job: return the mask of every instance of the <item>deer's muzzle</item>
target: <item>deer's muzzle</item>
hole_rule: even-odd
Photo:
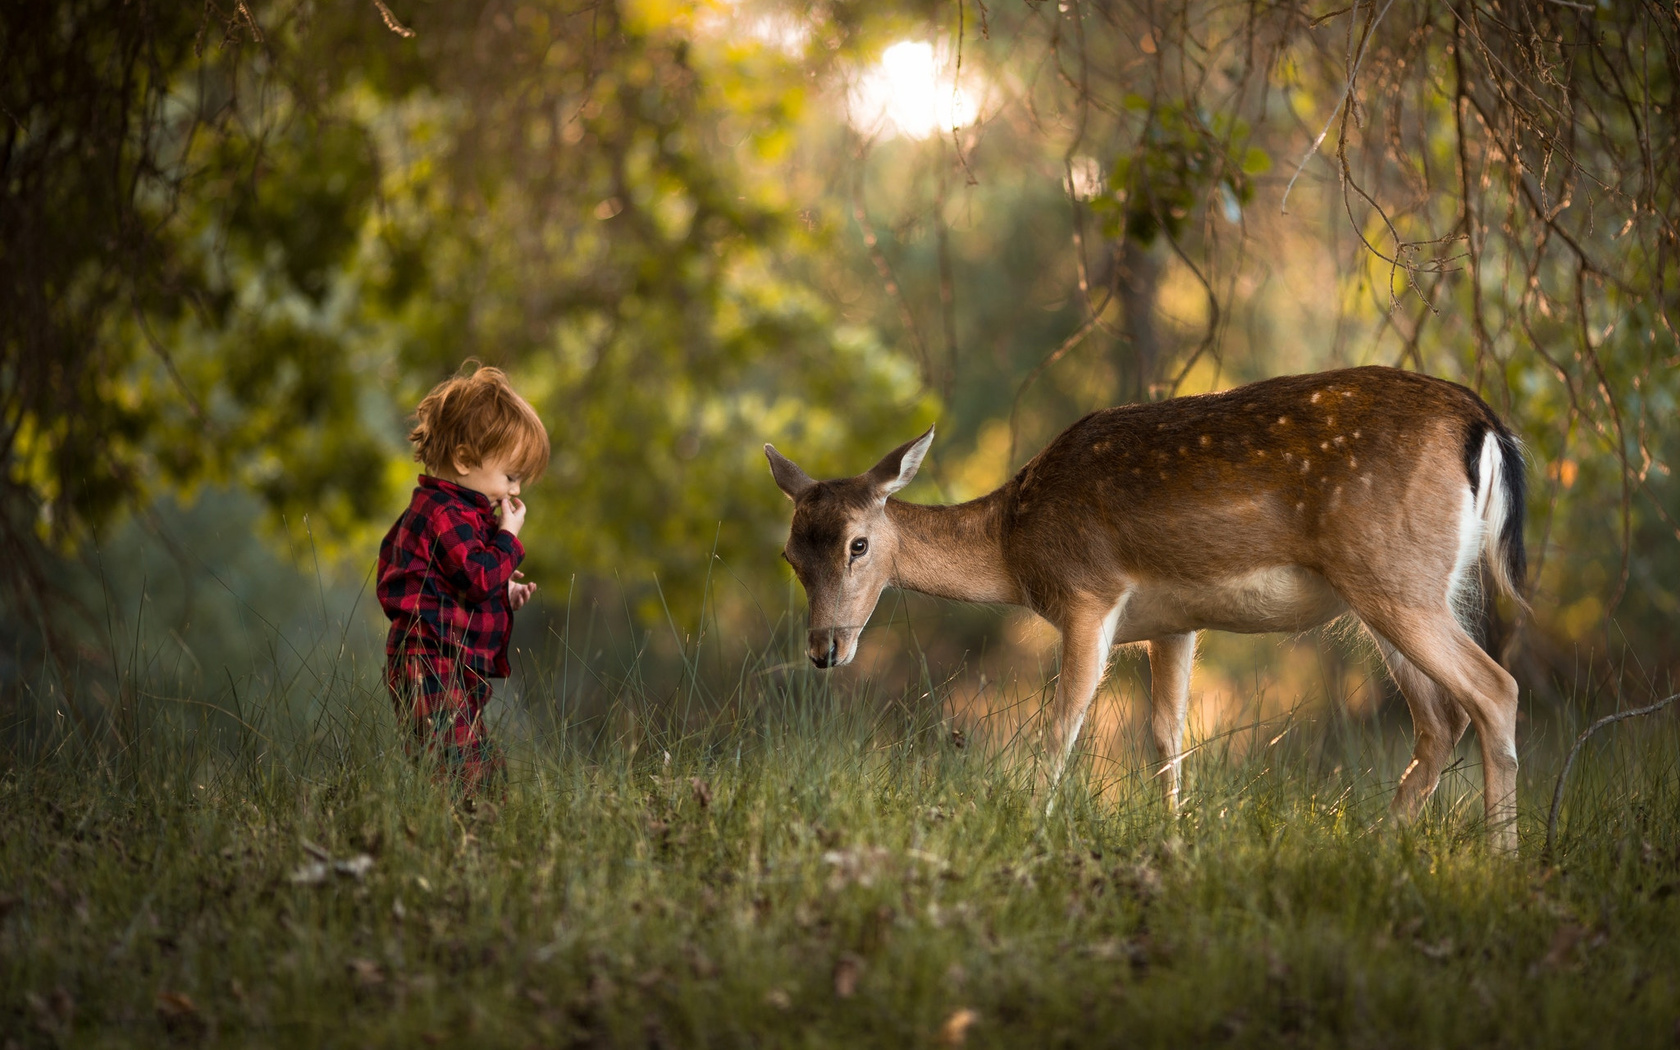
[[[850,662],[856,654],[857,631],[849,628],[830,628],[810,629],[808,637],[808,653],[814,665],[821,670],[844,665]]]

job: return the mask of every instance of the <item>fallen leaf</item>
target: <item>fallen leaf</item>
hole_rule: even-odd
[[[831,892],[837,892],[850,883],[856,883],[865,887],[872,886],[877,876],[893,859],[890,851],[882,847],[865,846],[854,849],[826,851],[822,856],[822,861],[834,869],[828,881],[828,887]]]
[[[317,858],[298,867],[288,877],[289,882],[299,885],[319,885],[327,881],[330,874],[334,873],[360,881],[374,867],[374,860],[369,854],[359,853],[351,857],[335,861],[323,850],[305,841],[304,849]]]
[[[159,1018],[166,1028],[177,1032],[199,1028],[203,1023],[198,1007],[191,997],[184,992],[164,991],[157,996],[156,1011]]]
[[[1585,927],[1575,923],[1566,923],[1559,926],[1542,961],[1545,966],[1552,968],[1560,968],[1568,963],[1575,949],[1587,932]]]
[[[712,800],[712,790],[703,779],[696,777],[691,780],[691,787],[694,798],[703,809],[709,808]]]
[[[162,1014],[174,1017],[182,1017],[197,1013],[197,1006],[190,996],[182,992],[166,991],[159,994],[157,998],[157,1009]]]
[[[781,988],[773,988],[765,993],[764,1000],[766,1004],[779,1010],[786,1011],[792,1008],[792,999],[788,992]]]
[[[840,998],[850,998],[855,994],[863,965],[862,960],[854,954],[848,952],[841,955],[835,965],[833,972],[833,983],[835,995]]]
[[[1444,960],[1452,956],[1455,950],[1455,945],[1450,937],[1443,937],[1440,941],[1434,944],[1420,943],[1416,946],[1422,954],[1431,959],[1439,961]]]
[[[940,1037],[941,1044],[947,1046],[961,1046],[965,1043],[968,1031],[979,1019],[978,1013],[973,1009],[964,1007],[957,1010],[948,1016],[941,1028]]]
[[[379,964],[370,959],[362,958],[353,958],[347,961],[347,968],[356,984],[363,988],[373,988],[385,982],[385,976]]]
[[[300,866],[288,876],[288,881],[300,885],[317,885],[323,883],[326,879],[329,871],[327,863],[320,861],[313,861]]]

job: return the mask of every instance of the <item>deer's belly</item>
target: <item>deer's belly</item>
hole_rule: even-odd
[[[1211,583],[1146,582],[1138,585],[1127,604],[1119,640],[1139,640],[1193,630],[1208,629],[1242,633],[1295,632],[1315,627],[1345,612],[1347,608],[1322,575],[1299,565],[1269,567]]]

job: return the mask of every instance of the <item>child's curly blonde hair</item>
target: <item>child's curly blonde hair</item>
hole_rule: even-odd
[[[546,469],[550,456],[550,442],[545,428],[533,407],[513,390],[503,370],[468,360],[455,376],[437,385],[422,399],[415,413],[417,423],[407,438],[415,445],[414,458],[434,474],[451,472],[456,459],[470,469],[490,458],[509,456],[511,469],[524,481],[534,481]]]

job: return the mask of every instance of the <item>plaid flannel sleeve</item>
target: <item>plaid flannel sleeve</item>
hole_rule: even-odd
[[[453,589],[469,604],[482,604],[505,588],[524,556],[524,548],[516,536],[498,528],[488,542],[481,536],[481,525],[470,516],[448,505],[438,508],[435,524],[437,529],[436,554],[437,568]]]

